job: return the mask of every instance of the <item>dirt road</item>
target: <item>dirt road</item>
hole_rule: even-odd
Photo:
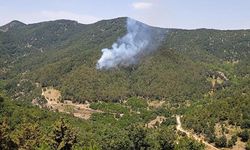
[[[196,140],[205,144],[206,148],[206,150],[221,150],[219,149],[205,141],[196,135],[182,128],[181,121],[181,117],[178,115],[176,115],[176,119],[177,123],[176,128],[177,130],[184,133],[189,137],[191,137]]]

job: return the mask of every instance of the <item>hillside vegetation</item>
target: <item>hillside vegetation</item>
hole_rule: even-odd
[[[249,146],[250,110],[250,30],[222,30],[200,29],[195,30],[167,29],[149,27],[154,31],[164,33],[164,39],[158,48],[150,53],[144,54],[137,64],[105,70],[96,70],[96,63],[102,54],[101,49],[110,48],[115,41],[126,33],[126,18],[118,18],[110,20],[103,20],[93,24],[84,25],[71,20],[59,20],[26,25],[18,21],[13,21],[0,28],[0,88],[2,100],[0,104],[0,125],[5,127],[8,123],[8,130],[0,132],[6,133],[9,141],[15,143],[13,148],[18,148],[28,149],[24,143],[20,144],[22,138],[22,127],[31,122],[38,126],[27,125],[28,130],[39,128],[39,136],[50,136],[49,143],[47,138],[40,142],[36,141],[33,148],[58,148],[58,145],[50,144],[51,140],[59,125],[64,126],[65,119],[71,125],[81,132],[69,132],[75,149],[79,149],[83,147],[91,149],[181,149],[204,149],[204,145],[191,139],[175,130],[175,115],[182,115],[183,127],[200,136],[217,147],[227,147],[231,148],[238,143],[243,142],[243,148]],[[48,98],[41,94],[47,89],[54,89],[60,95],[55,106],[60,106],[60,110],[52,109],[51,110],[69,113],[68,115],[41,109],[31,104],[35,102],[40,107],[48,106]],[[88,121],[73,117],[74,112],[79,112],[76,107],[69,107],[70,111],[63,111],[67,101],[73,101],[72,106],[89,106],[89,110],[97,111],[88,117]],[[51,128],[56,121],[57,126],[53,132]],[[153,102],[160,105],[154,108]],[[19,128],[21,133],[15,133]],[[160,118],[160,122],[154,121]],[[73,145],[68,145],[71,149]],[[75,141],[76,136],[79,140]]]
[[[140,63],[130,67],[107,70],[96,70],[95,66],[97,61],[101,55],[101,49],[105,47],[110,47],[115,40],[126,32],[125,25],[125,18],[118,18],[118,19],[102,21],[88,25],[83,25],[73,21],[63,20],[27,25],[22,24],[17,27],[10,28],[7,32],[0,32],[1,44],[1,57],[0,59],[2,67],[1,72],[1,78],[6,80],[6,89],[13,95],[23,92],[25,96],[31,95],[35,90],[34,83],[38,83],[43,87],[53,86],[61,91],[64,99],[70,99],[78,102],[103,100],[110,101],[116,101],[132,96],[141,96],[146,98],[163,99],[174,101],[182,101],[201,97],[210,90],[210,84],[207,80],[210,72],[220,71],[224,71],[225,75],[232,79],[230,64],[236,61],[240,63],[234,65],[234,69],[249,60],[249,40],[250,33],[248,30],[236,31],[223,31],[202,29],[196,30],[184,30],[168,29],[165,40],[159,48],[152,54],[141,59]],[[19,87],[15,86],[22,81]]]

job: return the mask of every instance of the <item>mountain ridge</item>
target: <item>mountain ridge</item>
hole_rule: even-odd
[[[89,146],[93,149],[93,143],[97,145],[97,149],[141,149],[133,147],[138,138],[146,145],[145,149],[204,149],[204,145],[200,144],[199,137],[194,141],[187,137],[195,135],[199,136],[214,147],[225,147],[240,146],[242,150],[247,144],[239,140],[249,135],[250,121],[250,68],[250,30],[227,31],[203,29],[193,30],[165,29],[151,27],[150,30],[156,33],[160,32],[165,35],[158,48],[148,53],[142,53],[138,62],[128,66],[118,66],[111,69],[97,70],[96,65],[102,54],[102,48],[112,48],[113,43],[120,39],[127,33],[126,18],[120,18],[111,20],[106,20],[90,25],[84,25],[69,21],[62,20],[28,25],[18,28],[13,28],[6,32],[0,32],[0,122],[0,126],[6,125],[3,117],[7,116],[10,121],[11,131],[6,127],[6,134],[18,144],[15,137],[21,137],[25,142],[30,141],[15,133],[30,131],[29,128],[34,129],[33,124],[37,124],[42,133],[42,137],[48,137],[51,133],[52,125],[57,124],[55,120],[62,117],[66,119],[73,127],[77,128],[79,140],[76,146],[82,147]],[[39,148],[51,149],[46,141],[41,140],[40,136],[36,136]],[[88,115],[87,120],[80,119],[83,115]],[[187,135],[177,132],[181,128]],[[35,137],[28,132],[25,137]],[[27,121],[31,123],[32,126],[27,126]],[[166,140],[169,147],[165,147]]]
[[[157,51],[145,56],[135,65],[129,67],[113,69],[105,71],[100,71],[95,68],[97,61],[101,56],[101,49],[107,47],[111,47],[112,43],[121,37],[126,33],[126,18],[116,18],[118,19],[104,20],[94,24],[86,25],[78,24],[74,22],[62,20],[29,25],[11,32],[6,32],[0,37],[3,38],[2,45],[1,65],[9,71],[2,74],[1,78],[8,79],[15,77],[14,80],[8,80],[7,85],[9,92],[13,94],[23,91],[13,84],[27,78],[34,89],[34,83],[39,83],[43,87],[52,86],[62,91],[63,98],[81,102],[88,101],[108,100],[115,101],[132,96],[145,96],[143,97],[170,99],[174,100],[177,95],[180,101],[194,97],[200,97],[209,91],[210,83],[206,80],[208,72],[224,71],[226,75],[230,73],[222,68],[222,64],[226,66],[226,62],[240,61],[244,62],[249,56],[249,43],[247,39],[250,35],[249,30],[233,31],[205,30],[204,29],[194,30],[162,29],[168,31],[164,40]],[[154,31],[162,28],[151,27]],[[27,93],[29,98],[33,90]],[[16,74],[21,75],[15,78]],[[196,92],[199,88],[201,92]],[[25,73],[25,75],[20,74]]]
[[[102,22],[113,20],[120,19],[125,19],[129,18],[137,21],[138,22],[145,24],[147,23],[145,23],[144,23],[135,19],[128,17],[118,17],[116,18],[108,19],[104,19],[97,21],[93,23],[85,24],[86,23],[81,23],[75,20],[65,19],[57,19],[53,20],[43,21],[32,23],[27,24],[17,20],[13,20],[8,23],[5,24],[1,26],[0,27],[1,28],[9,24],[17,22],[22,24],[25,25],[31,25],[44,23],[57,22],[70,22],[79,24],[84,25],[92,25],[97,23]],[[189,31],[198,30],[208,30],[225,31],[239,31],[246,30],[244,31],[250,30],[250,28],[248,29],[222,29],[206,28],[202,28],[204,27],[200,28],[191,29],[179,28],[175,28],[161,27],[149,25],[147,24],[147,25],[152,27],[164,29],[177,30],[185,30]]]

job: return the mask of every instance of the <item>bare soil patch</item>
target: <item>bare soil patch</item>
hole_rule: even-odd
[[[162,124],[162,122],[166,120],[167,119],[163,116],[157,116],[154,120],[150,121],[147,125],[146,123],[146,127],[151,128],[156,128]]]
[[[89,108],[89,104],[72,103],[72,101],[66,100],[62,100],[61,94],[60,91],[55,89],[51,87],[52,88],[46,88],[42,90],[42,96],[44,96],[47,101],[47,102],[44,107],[46,107],[50,109],[50,110],[67,113],[67,114],[71,114],[76,117],[83,119],[89,119],[93,113],[100,113],[103,111],[96,110]]]
[[[155,100],[153,101],[149,101],[147,102],[149,107],[158,108],[162,107],[162,105],[166,102],[164,101],[159,101]]]

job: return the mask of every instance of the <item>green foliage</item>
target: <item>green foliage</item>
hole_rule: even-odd
[[[250,119],[246,119],[242,121],[244,122],[241,123],[241,128],[248,128],[249,130],[250,126]]]
[[[250,135],[248,130],[243,130],[240,134],[239,132],[239,136],[243,142],[247,142],[250,138]]]
[[[223,71],[230,80],[228,84],[239,82],[238,76],[243,77],[249,73],[249,63],[247,58],[249,57],[247,39],[250,35],[249,30],[229,31],[208,30],[204,29],[192,30],[160,29],[168,32],[166,39],[158,49],[153,53],[142,58],[137,65],[109,70],[96,70],[95,65],[101,54],[100,48],[110,47],[115,40],[126,32],[125,24],[126,18],[116,18],[118,19],[106,20],[88,25],[83,25],[74,21],[62,20],[52,21],[35,24],[15,26],[8,32],[0,32],[0,48],[2,48],[0,60],[3,70],[8,70],[7,72],[0,70],[0,79],[6,80],[4,86],[11,95],[15,98],[30,101],[41,94],[41,90],[34,85],[39,82],[42,87],[53,86],[61,91],[64,99],[80,102],[90,101],[91,102],[102,101],[117,102],[128,97],[135,97],[139,96],[152,99],[165,99],[171,102],[179,103],[188,100],[199,99],[210,90],[210,84],[207,80],[207,74],[211,71]],[[220,90],[228,85],[222,85],[219,89]],[[152,28],[153,30],[158,31],[158,28]],[[238,64],[232,64],[238,60]]]
[[[229,124],[235,126],[240,126],[247,129],[248,125],[248,122],[250,114],[249,107],[250,109],[250,95],[244,91],[246,90],[250,90],[249,82],[249,78],[240,78],[237,85],[233,85],[223,90],[216,93],[213,97],[205,98],[195,103],[190,107],[185,109],[184,120],[184,125],[188,128],[194,129],[195,132],[205,134],[209,139],[209,141],[213,142],[215,129],[214,128],[216,123],[221,123],[227,120]],[[238,117],[241,116],[243,117]]]
[[[22,123],[24,124],[20,124],[13,132],[11,136],[11,139],[12,137],[14,143],[17,145],[18,149],[24,150],[29,149],[36,149],[39,145],[41,139],[41,135],[40,130],[37,124],[27,123]]]
[[[129,138],[132,142],[132,148],[137,150],[142,149],[146,149],[150,147],[150,146],[147,140],[146,141],[147,133],[147,129],[141,125],[136,124],[134,125],[129,126],[127,130],[128,130],[128,136]]]
[[[189,139],[185,137],[183,138],[182,138],[177,142],[179,143],[175,145],[174,150],[203,150],[205,149],[205,145],[201,143],[195,141],[191,139]]]
[[[225,135],[224,135],[220,137],[215,139],[215,143],[216,147],[227,147],[227,139]]]
[[[0,149],[8,150],[17,149],[17,146],[11,138],[10,135],[10,128],[9,126],[6,118],[5,117],[3,121],[0,125]]]
[[[144,109],[148,107],[147,102],[143,99],[132,97],[128,99],[126,105],[127,105],[133,109],[133,110],[138,111],[142,109]]]
[[[108,128],[103,131],[102,134],[103,135],[100,143],[101,147],[101,149],[107,150],[111,149],[113,150],[130,149],[132,144],[132,140],[131,142],[127,134],[127,133],[122,130],[115,128]]]
[[[175,134],[175,130],[172,128],[161,128],[163,129],[159,129],[157,132],[157,141],[159,142],[160,148],[161,150],[165,150],[174,149],[175,145],[176,136]]]
[[[250,150],[250,140],[249,140],[246,145],[246,150]]]
[[[237,136],[235,135],[234,134],[228,142],[228,146],[227,144],[228,147],[232,147],[236,144],[237,140]]]
[[[108,47],[126,32],[125,23],[126,18],[116,18],[118,19],[106,20],[88,25],[83,25],[74,21],[60,20],[27,25],[17,21],[12,22],[0,28],[9,30],[5,32],[0,32],[0,90],[8,93],[15,101],[13,101],[0,94],[0,121],[3,122],[3,116],[8,117],[8,123],[1,124],[1,146],[8,149],[11,142],[12,149],[22,148],[27,149],[51,149],[50,145],[55,149],[147,149],[198,149],[204,149],[204,145],[187,138],[176,139],[176,135],[170,127],[176,124],[173,114],[179,113],[183,115],[183,127],[193,129],[196,133],[205,135],[209,142],[216,142],[220,145],[225,146],[225,139],[215,138],[215,123],[227,122],[231,125],[246,129],[240,136],[245,142],[249,138],[246,132],[249,128],[250,112],[250,97],[249,93],[250,87],[249,73],[250,75],[249,46],[250,30],[226,31],[201,29],[195,30],[160,29],[168,32],[166,39],[158,49],[153,53],[143,56],[136,65],[108,70],[96,70],[95,66],[97,61],[100,57],[102,48]],[[92,102],[90,108],[102,110],[104,112],[93,114],[90,120],[86,121],[74,118],[72,116],[40,109],[31,105],[30,101],[35,98],[41,103],[46,102],[41,95],[41,88],[51,86],[61,91],[63,99],[83,103],[87,101]],[[166,116],[166,121],[157,129],[147,129],[143,126],[157,116]],[[218,76],[218,71],[223,72],[228,79],[212,88],[210,79],[214,75]],[[167,106],[155,109],[148,109],[147,100],[165,100]],[[53,131],[51,127],[60,116],[71,123],[71,127],[62,120],[56,123]],[[49,134],[50,142],[43,141],[37,144],[37,138],[43,139]],[[234,145],[236,139],[232,137],[228,142],[228,146]],[[31,140],[28,131],[34,131],[35,136]],[[80,131],[76,133],[71,130],[75,127]],[[212,89],[214,94],[207,94]],[[155,31],[161,30],[154,27]],[[76,142],[76,134],[79,140]],[[174,144],[176,140],[180,144]]]
[[[4,99],[3,96],[2,98],[0,94],[0,111],[3,110],[3,105]]]
[[[69,127],[70,126],[66,124],[64,119],[62,117],[60,120],[56,122],[54,128],[49,136],[49,145],[50,145],[52,149],[59,150],[68,150],[72,149],[73,146],[76,142],[77,144],[76,133]]]
[[[46,136],[53,131],[51,131],[52,126],[59,117],[64,117],[71,120],[71,123],[81,124],[82,121],[72,118],[66,115],[51,112],[39,109],[39,108],[26,104],[10,101],[7,97],[2,104],[4,109],[0,113],[0,123],[1,128],[0,134],[1,142],[1,147],[5,147],[2,149],[51,149],[49,146],[51,139],[49,141]],[[71,142],[70,138],[75,136],[65,137],[68,135],[72,135],[71,132],[64,130],[64,141]],[[1,117],[3,116],[8,117],[8,121]],[[87,126],[84,123],[83,126]],[[61,126],[64,127],[66,126]],[[61,128],[64,129],[66,128]]]

